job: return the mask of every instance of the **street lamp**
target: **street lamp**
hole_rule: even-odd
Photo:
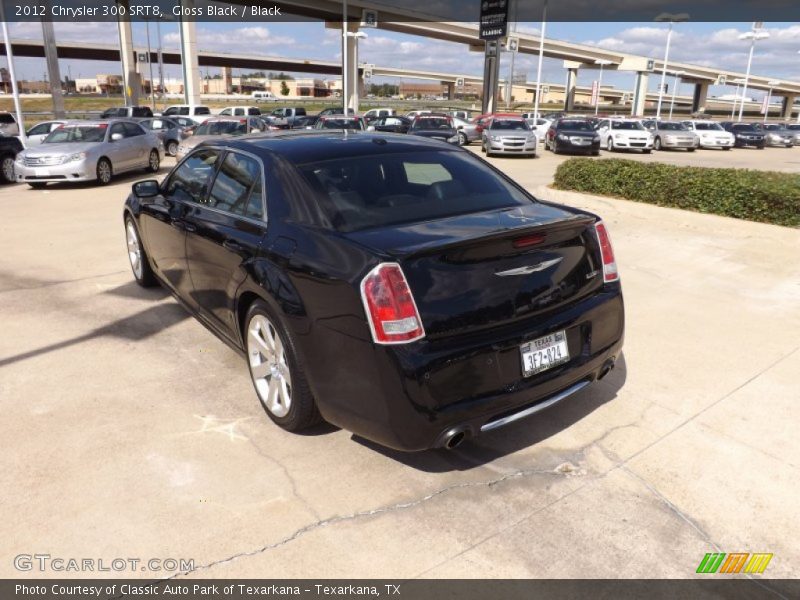
[[[771,96],[773,89],[777,86],[781,84],[781,82],[777,80],[772,80],[768,82],[769,89],[768,87],[767,101],[764,113],[763,121],[765,124],[768,118],[771,100]]]
[[[604,59],[598,59],[593,62],[600,66],[600,70],[598,79],[597,96],[597,100],[595,103],[595,115],[598,115],[600,96],[600,92],[602,81],[603,68],[604,66],[612,64],[612,61]]]
[[[535,90],[534,113],[534,118],[539,119],[540,89],[541,91],[541,78],[543,57],[544,43],[546,31],[546,21],[548,0],[544,0],[542,15],[542,25],[540,35],[539,53],[538,60],[536,85]]]
[[[736,84],[736,89],[732,103],[731,115],[730,117],[732,120],[735,116],[735,112],[739,97],[738,95],[739,93],[740,85],[746,81],[742,78],[737,78],[731,82]]]
[[[684,71],[677,71],[673,73],[674,77],[672,95],[671,99],[669,115],[669,119],[672,119],[675,100],[678,83],[679,78],[683,77],[687,73]]]
[[[770,34],[767,32],[762,30],[762,23],[758,22],[754,22],[751,31],[744,33],[739,36],[740,40],[751,40],[746,73],[742,94],[742,102],[741,104],[737,121],[741,123],[743,116],[744,104],[746,96],[755,44],[757,40],[770,38]]]
[[[670,45],[673,28],[674,23],[688,21],[689,15],[685,13],[676,14],[666,13],[662,13],[655,18],[655,22],[669,22],[669,26],[666,44],[665,53],[662,69],[662,73],[657,106],[656,118],[658,119],[660,115],[664,91],[669,55]]]

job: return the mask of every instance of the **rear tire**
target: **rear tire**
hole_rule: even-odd
[[[14,171],[15,160],[14,156],[6,155],[0,161],[0,179],[5,183],[13,183],[15,180],[15,169]]]
[[[656,137],[654,143],[654,148],[655,150],[660,151],[662,148],[660,137]]]
[[[607,138],[606,149],[608,152],[612,152],[615,150],[614,147],[613,141],[611,137]]]
[[[296,351],[293,339],[273,310],[264,301],[256,300],[249,309],[245,321],[244,337],[249,369],[254,387],[264,410],[272,421],[287,431],[298,431],[320,423],[322,419],[312,395],[304,372],[305,368]]]
[[[732,149],[729,147],[725,147],[724,146],[723,151],[729,151]]]
[[[96,169],[97,181],[100,185],[107,185],[110,183],[113,176],[113,169],[109,160],[105,158],[102,158],[98,161]]]
[[[651,154],[652,150],[650,149],[645,149],[644,151],[643,149],[643,154]]]
[[[695,152],[696,149],[694,148],[687,148],[687,151],[690,152]]]
[[[173,157],[177,154],[178,144],[175,140],[168,142],[167,146],[166,147],[166,152],[169,156],[173,156]]]
[[[469,144],[469,141],[467,135],[463,132],[459,132],[458,136],[459,138],[459,145],[461,146],[465,146]]]
[[[160,158],[159,154],[157,150],[153,149],[149,155],[148,162],[148,166],[146,167],[146,171],[152,173],[157,173],[160,167]]]

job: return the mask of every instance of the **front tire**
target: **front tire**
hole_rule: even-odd
[[[257,299],[249,309],[245,321],[245,343],[251,379],[262,406],[271,420],[286,431],[298,431],[319,423],[322,419],[311,393],[304,371],[304,366],[297,353],[293,339],[271,308],[263,301]]]
[[[609,153],[614,151],[614,146],[613,141],[611,137],[607,138],[606,149]]]
[[[108,185],[111,181],[113,174],[113,169],[109,160],[105,158],[101,158],[97,164],[96,170],[97,182],[101,185]]]
[[[662,148],[660,137],[656,137],[655,141],[654,142],[654,148],[656,151],[660,151]]]
[[[15,161],[15,157],[11,156],[4,156],[0,162],[0,177],[4,183],[13,183],[15,180],[15,172],[14,167]]]
[[[459,132],[459,144],[460,146],[464,146],[468,145],[469,141],[467,135],[463,132]]]
[[[134,277],[137,283],[142,287],[152,287],[157,285],[157,281],[152,271],[136,225],[132,217],[128,216],[125,219],[126,238],[129,260]]]
[[[166,153],[170,156],[176,156],[178,147],[178,143],[174,140],[169,142],[168,143],[166,147]]]
[[[155,173],[159,171],[160,165],[160,158],[159,154],[157,150],[153,149],[149,154],[148,163],[146,170],[151,173]]]

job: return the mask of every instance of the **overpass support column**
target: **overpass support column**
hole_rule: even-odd
[[[455,99],[455,91],[456,89],[455,82],[444,82],[446,85],[448,100],[451,101]]]
[[[194,21],[181,19],[180,24],[181,58],[182,71],[184,83],[184,101],[188,104],[201,104],[201,81],[197,50],[197,45],[196,24]],[[185,7],[193,7],[195,3],[191,0],[182,0],[181,4]]]
[[[784,98],[782,104],[782,110],[781,115],[783,119],[791,119],[793,111],[794,105],[797,95],[787,94]],[[798,118],[800,120],[800,108],[798,108],[799,113]]]
[[[576,68],[567,68],[567,75],[565,87],[564,110],[569,112],[574,110],[575,95],[576,89],[578,69]]]
[[[44,52],[48,71],[48,79],[53,101],[53,108],[55,119],[63,119],[65,116],[64,98],[62,94],[61,79],[58,61],[57,47],[54,33],[53,22],[43,20],[42,23]]]
[[[482,114],[496,112],[497,106],[498,81],[499,77],[499,45],[497,41],[485,41],[484,73],[483,78],[482,110]]]
[[[644,112],[647,92],[648,88],[649,72],[645,71],[637,72],[631,111],[631,116],[643,116]]]
[[[703,82],[701,83],[696,83],[694,87],[692,106],[692,113],[705,112],[707,100],[709,85],[708,83]]]
[[[134,57],[132,29],[130,21],[125,21],[120,19],[118,22],[120,53],[123,77],[123,94],[126,106],[138,105],[141,88],[139,77],[136,68]]]
[[[347,23],[346,34],[343,30],[342,43],[342,56],[345,57],[345,64],[343,64],[343,84],[346,78],[347,85],[345,93],[346,97],[343,98],[344,105],[358,114],[358,92],[361,82],[359,75],[358,62],[358,39],[351,35],[357,33],[359,28],[357,23]]]

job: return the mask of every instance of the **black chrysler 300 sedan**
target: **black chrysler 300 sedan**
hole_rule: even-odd
[[[195,148],[160,184],[153,180],[136,183],[125,205],[124,222],[132,271],[140,285],[163,284],[202,322],[247,358],[255,390],[270,419],[288,430],[299,430],[323,419],[386,446],[409,451],[458,445],[462,440],[520,419],[565,398],[608,373],[621,352],[624,324],[622,292],[608,232],[597,216],[572,208],[539,202],[489,164],[457,146],[413,136],[328,131],[294,132],[208,142]]]

